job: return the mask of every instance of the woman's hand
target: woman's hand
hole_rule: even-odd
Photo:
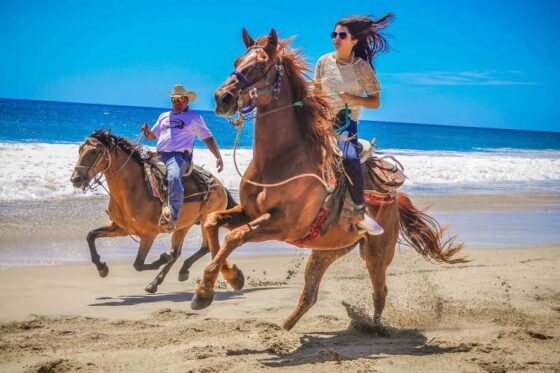
[[[349,94],[345,92],[340,92],[339,95],[340,97],[346,104],[356,106],[356,105],[360,105],[359,98],[359,97]]]

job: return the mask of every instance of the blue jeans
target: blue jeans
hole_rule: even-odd
[[[160,152],[160,159],[166,164],[167,172],[168,194],[168,200],[172,215],[173,222],[176,223],[182,206],[184,197],[184,188],[182,180],[182,177],[189,165],[192,157],[189,153],[177,152]]]
[[[343,165],[346,172],[354,185],[349,185],[351,197],[356,204],[364,204],[364,187],[363,176],[361,170],[359,155],[358,149],[359,149],[357,134],[357,121],[350,120],[349,126],[340,134],[344,138],[338,140],[338,145],[343,155]],[[347,138],[353,138],[350,140]]]

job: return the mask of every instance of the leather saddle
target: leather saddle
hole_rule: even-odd
[[[183,202],[198,202],[207,200],[209,192],[217,186],[215,177],[208,171],[199,166],[191,163],[183,175],[184,197]],[[146,183],[149,191],[155,198],[159,198],[163,205],[167,205],[168,190],[167,185],[167,171],[165,163],[161,162],[156,156],[144,164],[146,179]]]
[[[394,157],[389,155],[381,156],[374,153],[375,145],[363,139],[359,139],[360,155],[360,162],[362,166],[362,173],[364,177],[364,184],[365,190],[374,190],[387,193],[394,192],[402,186],[406,178],[402,164]]]

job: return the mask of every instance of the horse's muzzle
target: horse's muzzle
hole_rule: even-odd
[[[75,174],[71,176],[70,180],[75,188],[83,189],[87,181],[85,176],[80,175],[75,173]]]
[[[237,99],[234,94],[229,91],[219,92],[215,93],[216,109],[216,114],[221,115],[230,116],[236,113],[237,107]]]

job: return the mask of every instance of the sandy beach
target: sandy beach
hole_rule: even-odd
[[[383,314],[389,336],[363,329],[362,315],[372,315],[371,288],[365,265],[355,251],[333,265],[323,280],[318,302],[290,332],[279,327],[297,302],[303,283],[303,270],[306,252],[293,250],[292,254],[247,255],[242,250],[232,258],[246,274],[246,287],[241,291],[233,291],[222,281],[214,303],[206,310],[193,312],[188,305],[207,257],[194,265],[188,282],[177,282],[178,265],[174,267],[156,294],[147,295],[143,289],[155,276],[155,272],[136,272],[131,265],[133,257],[109,261],[110,272],[107,278],[99,278],[94,267],[86,261],[59,265],[4,268],[0,270],[0,371],[177,371],[198,372],[280,370],[303,372],[312,371],[467,371],[471,372],[560,371],[560,245],[529,245],[523,248],[481,250],[467,242],[465,253],[473,261],[459,265],[429,264],[416,253],[400,246],[388,273],[388,303]],[[51,245],[75,246],[86,252],[85,232],[104,220],[104,196],[73,203],[62,201],[17,203],[3,206],[0,222],[1,248],[28,247],[40,242]],[[416,203],[444,216],[448,213],[482,214],[486,212],[543,214],[559,205],[559,196],[450,196],[416,198]]]

